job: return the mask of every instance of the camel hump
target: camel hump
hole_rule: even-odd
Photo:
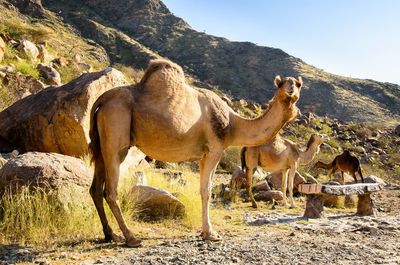
[[[150,61],[149,65],[144,74],[140,82],[141,86],[145,84],[155,75],[161,70],[168,70],[168,71],[171,76],[172,74],[174,79],[179,79],[180,81],[184,81],[184,74],[182,68],[177,64],[165,59],[155,59]],[[157,79],[164,78],[165,78],[165,74],[164,77],[160,77]]]

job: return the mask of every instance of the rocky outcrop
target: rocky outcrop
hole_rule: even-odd
[[[88,153],[90,113],[91,108],[96,99],[104,92],[114,87],[127,84],[121,72],[111,68],[108,68],[100,72],[85,74],[73,81],[61,87],[49,87],[35,94],[22,99],[0,113],[0,138],[4,142],[11,143],[15,149],[23,152],[28,151],[54,152],[79,157]]]
[[[178,200],[175,196],[163,190],[149,186],[137,185],[132,188],[130,195],[135,206],[135,209],[140,219],[147,220],[156,220],[164,218],[173,218],[182,217],[185,213],[185,207],[182,202]]]
[[[4,194],[5,191],[15,193],[21,190],[21,188],[26,187],[33,191],[39,188],[47,193],[56,194],[62,204],[69,204],[74,198],[70,197],[79,194],[88,193],[92,178],[92,170],[84,164],[81,160],[76,158],[54,153],[50,153],[28,152],[9,160],[0,170],[0,194]]]

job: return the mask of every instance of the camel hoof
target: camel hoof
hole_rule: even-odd
[[[221,241],[222,239],[222,238],[217,232],[211,231],[213,232],[203,232],[202,231],[201,236],[203,240],[216,241]]]
[[[252,203],[252,207],[256,209],[258,208],[258,207],[257,203]]]
[[[127,246],[130,247],[134,248],[139,247],[142,245],[142,240],[138,239],[134,237],[132,237],[126,240],[126,242]]]

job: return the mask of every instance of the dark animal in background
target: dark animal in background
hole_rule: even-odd
[[[355,181],[356,182],[357,182],[356,173],[355,175],[356,171],[360,176],[363,183],[364,183],[364,179],[362,173],[359,159],[356,157],[351,155],[349,151],[345,150],[342,154],[336,156],[332,162],[327,164],[320,161],[317,162],[314,166],[314,168],[321,168],[331,170],[329,174],[329,178],[331,179],[332,175],[333,174],[338,170],[340,170],[342,175],[342,180],[344,184],[344,172],[347,172],[351,174]]]

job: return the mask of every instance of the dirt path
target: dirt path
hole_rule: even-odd
[[[381,192],[377,197],[377,205],[380,211],[377,217],[358,217],[351,213],[330,213],[327,218],[309,221],[301,219],[299,214],[276,213],[263,213],[251,212],[244,215],[244,223],[243,230],[239,233],[223,232],[224,241],[208,243],[202,241],[194,234],[188,236],[171,239],[154,237],[144,241],[144,246],[137,249],[126,248],[121,244],[80,243],[76,246],[70,246],[66,251],[36,252],[32,249],[13,246],[5,246],[9,250],[7,255],[0,256],[0,264],[10,264],[24,262],[33,262],[37,264],[233,264],[378,264],[400,264],[400,190]]]

